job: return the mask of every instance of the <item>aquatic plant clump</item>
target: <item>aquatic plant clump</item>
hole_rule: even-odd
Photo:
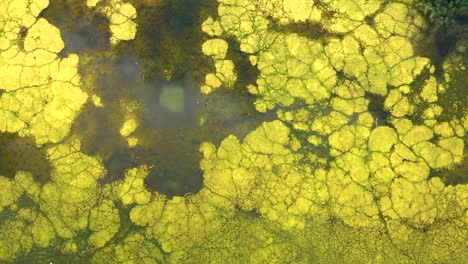
[[[468,220],[467,153],[468,115],[466,81],[466,40],[461,39],[442,64],[442,74],[436,71],[434,58],[419,56],[415,49],[428,24],[410,1],[338,0],[319,1],[307,0],[219,0],[215,12],[200,24],[205,37],[197,55],[211,59],[210,65],[198,65],[197,74],[204,76],[198,87],[203,95],[197,105],[207,104],[204,98],[235,89],[242,81],[241,56],[256,70],[255,82],[240,88],[254,98],[254,108],[260,113],[275,113],[273,120],[266,121],[241,136],[227,135],[219,142],[195,142],[202,156],[199,166],[204,175],[200,191],[171,196],[149,188],[147,179],[160,168],[158,163],[127,162],[123,176],[112,181],[104,181],[111,170],[106,152],[85,153],[83,143],[88,128],[80,134],[69,132],[86,103],[98,109],[110,109],[92,89],[99,84],[78,67],[81,58],[75,54],[61,55],[64,46],[59,29],[39,15],[50,4],[46,1],[9,0],[0,3],[0,118],[1,147],[14,134],[18,146],[33,142],[38,151],[34,161],[9,167],[9,175],[0,175],[0,262],[105,263],[463,263],[467,258]],[[144,91],[143,95],[158,94],[156,98],[136,98],[111,97],[122,117],[106,121],[133,156],[149,140],[140,132],[153,128],[139,111],[146,102],[156,100],[162,110],[177,115],[186,112],[187,91],[170,80],[163,80],[159,90]],[[159,2],[140,1],[86,1],[89,8],[109,18],[111,50],[102,56],[113,56],[138,38],[137,5],[158,8]],[[117,64],[126,76],[133,76],[133,57]],[[202,115],[195,123],[199,128],[209,124],[214,115]],[[182,18],[168,21],[169,26],[184,22]],[[220,108],[219,113],[227,118],[232,114]],[[2,155],[19,156],[2,149]],[[185,160],[179,159],[174,164],[182,166]],[[156,132],[150,140],[161,140]],[[144,89],[135,84],[134,90]],[[171,77],[163,71],[160,76]]]

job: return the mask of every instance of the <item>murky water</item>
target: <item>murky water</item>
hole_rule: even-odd
[[[50,179],[51,166],[45,152],[45,148],[37,148],[33,138],[28,137],[22,138],[15,134],[5,133],[0,133],[0,175],[13,178],[17,172],[21,170],[33,173],[33,175],[40,183],[44,183]]]
[[[106,40],[110,35],[105,29],[108,25],[105,19],[91,13],[80,1],[53,1],[41,15],[61,29],[66,48],[64,53],[79,53],[81,61],[80,70],[86,85],[84,89],[99,96],[104,106],[100,108],[89,102],[74,123],[71,134],[82,138],[82,149],[87,155],[100,155],[107,170],[107,176],[102,183],[111,182],[122,178],[127,169],[140,165],[152,166],[147,182],[148,186],[169,196],[195,193],[202,187],[203,177],[199,167],[201,156],[198,149],[201,142],[206,141],[218,144],[230,133],[242,138],[265,120],[272,120],[275,116],[274,112],[263,114],[256,112],[253,105],[254,97],[241,88],[256,80],[256,69],[248,64],[248,59],[230,50],[227,55],[237,63],[240,80],[235,87],[223,88],[209,95],[200,94],[199,88],[205,77],[214,67],[210,59],[200,53],[204,37],[200,29],[202,23],[208,15],[215,15],[216,6],[203,4],[198,1],[165,1],[154,6],[144,6],[139,2],[133,3],[138,10],[138,32],[135,40],[123,43],[111,50]],[[125,112],[122,106],[123,101],[137,104],[135,113],[140,124],[132,135],[138,139],[138,145],[131,148],[119,132],[124,120]],[[175,88],[179,95],[170,95],[170,87]],[[236,45],[233,41],[232,46],[235,51]]]

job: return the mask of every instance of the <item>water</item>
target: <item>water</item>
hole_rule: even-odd
[[[0,133],[0,175],[13,178],[18,171],[22,170],[31,172],[38,182],[43,183],[50,179],[51,167],[46,155],[45,148],[37,148],[33,138],[28,137],[23,138],[15,134],[7,133]]]
[[[201,54],[201,45],[204,40],[200,25],[208,15],[215,15],[216,5],[203,5],[198,1],[165,1],[155,6],[145,6],[140,2],[133,2],[138,11],[138,32],[135,40],[121,43],[111,51],[108,41],[109,32],[104,30],[108,25],[107,20],[92,13],[79,1],[70,0],[65,1],[51,1],[49,8],[41,15],[61,29],[66,48],[63,53],[78,53],[81,61],[80,68],[85,90],[100,97],[104,106],[100,108],[88,102],[72,126],[71,135],[82,139],[82,151],[88,155],[100,155],[107,170],[107,176],[101,183],[109,183],[122,178],[126,170],[141,165],[152,166],[146,183],[148,187],[170,196],[195,193],[202,188],[203,175],[198,165],[202,157],[198,150],[200,144],[206,140],[217,145],[228,135],[233,134],[242,138],[266,120],[272,120],[275,116],[274,112],[263,114],[256,112],[253,105],[254,97],[246,92],[244,87],[256,80],[256,69],[250,65],[246,56],[240,56],[235,52],[239,45],[233,41],[227,57],[235,61],[240,81],[232,88],[223,87],[209,95],[200,94],[199,88],[206,74],[213,71],[214,65],[211,59]],[[138,138],[138,145],[132,148],[128,146],[126,139],[118,133],[125,119],[125,112],[122,106],[123,101],[137,103],[136,115],[139,125],[131,136]]]

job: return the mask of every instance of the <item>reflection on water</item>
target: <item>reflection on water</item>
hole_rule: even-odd
[[[164,110],[170,113],[181,115],[184,115],[184,105],[185,93],[183,87],[184,83],[171,82],[161,87],[161,92],[159,96],[159,105],[162,106],[162,110]]]
[[[63,39],[70,52],[79,52],[81,64],[80,70],[85,88],[89,93],[98,95],[102,99],[103,108],[88,103],[72,127],[72,134],[80,137],[82,141],[82,151],[90,155],[100,155],[108,173],[103,183],[114,181],[123,177],[126,170],[141,165],[151,165],[150,175],[147,179],[147,186],[170,196],[194,193],[202,188],[203,177],[199,164],[201,157],[198,149],[203,140],[218,144],[230,133],[242,138],[265,120],[270,120],[276,117],[274,113],[261,114],[255,111],[253,104],[254,98],[242,88],[256,79],[254,67],[249,64],[247,56],[239,56],[234,50],[239,47],[236,42],[231,43],[233,48],[228,53],[228,58],[234,60],[241,78],[236,87],[223,88],[209,95],[200,94],[199,88],[206,73],[212,71],[213,65],[210,59],[200,53],[204,36],[200,30],[200,24],[217,6],[203,5],[198,1],[188,0],[180,1],[165,1],[150,7],[140,2],[134,4],[138,11],[138,32],[135,40],[120,44],[112,50],[102,51],[103,46],[91,41],[81,41],[78,45],[70,43],[80,36],[88,34],[97,34],[99,39],[108,37],[108,32],[91,32],[79,26],[88,23],[102,23],[95,25],[99,30],[109,25],[104,20],[94,19],[80,9],[68,9],[73,14],[66,14],[71,17],[84,16],[77,20],[63,20],[64,2],[53,1],[44,16],[52,23],[59,27],[65,36],[74,36]],[[125,118],[122,102],[134,102],[136,106],[135,114],[139,124],[131,136],[138,139],[138,145],[129,148],[127,141],[119,133]],[[75,6],[78,1],[68,0],[68,5]]]

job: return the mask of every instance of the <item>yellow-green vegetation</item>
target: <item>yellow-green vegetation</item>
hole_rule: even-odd
[[[213,58],[215,62],[216,73],[211,73],[207,74],[205,80],[205,85],[201,86],[201,91],[206,94],[210,93],[215,89],[220,87],[223,84],[228,87],[233,85],[237,81],[237,76],[234,70],[234,63],[230,60],[226,60],[226,55],[228,48],[228,44],[225,40],[221,39],[210,39],[203,43],[202,48],[202,53]],[[209,32],[209,29],[204,30]]]
[[[124,178],[111,183],[102,183],[106,170],[100,157],[82,154],[80,138],[67,137],[69,129],[87,98],[81,90],[76,55],[60,58],[56,55],[63,47],[59,30],[38,15],[48,4],[40,1],[13,0],[0,3],[0,52],[0,131],[34,137],[38,146],[48,142],[47,156],[52,168],[49,182],[37,183],[31,172],[18,171],[13,178],[0,177],[0,261],[9,262],[26,255],[49,250],[76,257],[85,263],[463,263],[468,257],[466,242],[468,238],[468,186],[464,183],[445,185],[439,175],[465,162],[468,124],[468,111],[466,104],[455,113],[449,112],[453,90],[466,97],[458,78],[466,63],[462,57],[453,55],[443,63],[444,75],[438,76],[430,59],[417,55],[415,41],[426,25],[418,13],[413,11],[409,1],[335,0],[320,1],[304,0],[219,0],[217,19],[210,17],[201,26],[207,37],[200,52],[213,58],[216,72],[207,74],[202,91],[206,93],[236,83],[237,77],[233,61],[226,59],[229,40],[234,39],[259,72],[256,84],[244,88],[256,96],[255,106],[260,113],[277,108],[277,120],[265,122],[242,139],[230,134],[217,146],[211,142],[203,142],[199,147],[203,157],[200,166],[204,173],[203,188],[198,192],[170,198],[145,186],[151,166],[137,166],[126,171]],[[87,1],[110,17],[114,42],[134,38],[136,26],[132,20],[136,13],[130,4],[113,1]],[[139,139],[133,134],[139,123],[128,106],[119,132],[134,147]],[[314,38],[287,25],[310,23],[324,31],[323,36]],[[375,108],[376,97],[381,100],[380,110]]]
[[[126,103],[122,102],[122,108],[125,109],[126,114],[125,115],[125,120],[120,130],[120,135],[127,138],[127,142],[130,148],[131,147],[135,147],[138,143],[138,138],[131,136],[134,131],[138,128],[139,124],[135,116],[134,112],[137,107],[137,105],[135,102],[131,103]]]
[[[0,18],[1,22],[0,51],[0,88],[3,92],[0,99],[0,132],[18,133],[22,136],[33,136],[38,144],[61,141],[67,134],[72,123],[88,96],[80,90],[80,78],[77,67],[79,59],[76,55],[72,54],[63,59],[56,56],[64,47],[59,30],[44,19],[35,19],[39,12],[48,5],[48,1],[37,1],[31,2],[18,0],[1,2],[1,10]]]

